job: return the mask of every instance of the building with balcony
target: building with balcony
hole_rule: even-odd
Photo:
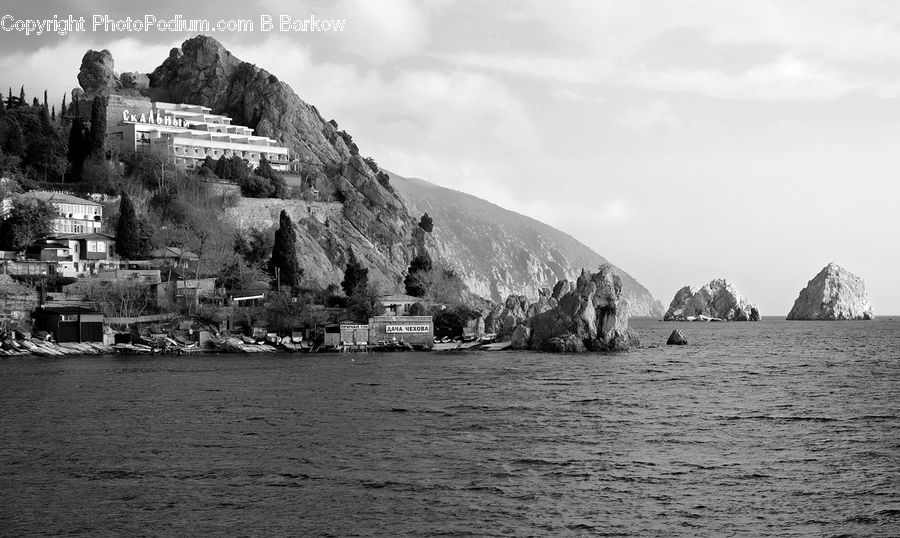
[[[68,277],[77,277],[91,275],[96,275],[100,272],[115,265],[117,261],[114,252],[114,238],[106,234],[93,232],[85,234],[57,234],[46,239],[37,241],[25,249],[26,259],[30,260],[50,263],[54,265],[54,270],[52,274]]]
[[[38,200],[48,203],[56,209],[57,213],[53,220],[55,234],[81,234],[98,233],[101,228],[103,212],[102,204],[64,193],[47,191],[39,191],[35,190],[19,195],[19,199],[32,200]]]
[[[207,156],[217,160],[237,156],[249,162],[254,168],[264,156],[275,170],[287,171],[291,168],[288,148],[281,146],[274,139],[255,135],[250,127],[232,124],[232,118],[222,115],[212,114],[210,108],[198,105],[168,103],[118,98],[108,110],[107,142],[112,146],[118,146],[122,152],[149,152],[164,156],[181,166],[190,169],[199,167]]]

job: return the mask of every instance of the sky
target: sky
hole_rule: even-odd
[[[487,1],[343,0],[336,2],[249,0],[238,3],[158,0],[150,3],[83,0],[77,4],[53,0],[46,2],[3,2],[0,13],[7,21],[86,16],[86,32],[33,35],[0,29],[0,87],[24,85],[29,96],[47,90],[58,100],[74,86],[81,57],[88,48],[111,50],[117,71],[151,71],[194,32],[93,30],[93,15],[121,18],[249,19],[255,22],[254,32],[210,32],[237,57],[269,70],[353,136],[363,155],[373,156],[382,168],[472,194],[547,223],[569,233],[637,278],[666,306],[682,285],[700,286],[716,277],[728,279],[766,315],[786,315],[803,286],[831,261],[864,278],[876,315],[900,314],[900,290],[896,275],[900,260],[900,181],[900,2],[666,1]],[[296,20],[309,18],[345,20],[343,32],[281,31],[277,26],[281,14]],[[277,27],[267,33],[258,29],[261,15],[271,15]]]

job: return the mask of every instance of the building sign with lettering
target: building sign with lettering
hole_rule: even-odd
[[[186,123],[184,119],[171,116],[163,116],[161,113],[150,110],[149,115],[142,113],[139,115],[132,114],[129,110],[125,109],[122,113],[124,122],[153,124],[163,126],[182,127],[186,127]]]
[[[386,334],[409,333],[431,333],[431,326],[426,324],[404,324],[402,325],[386,325]]]
[[[368,330],[369,326],[365,324],[341,324],[340,327],[341,330]]]

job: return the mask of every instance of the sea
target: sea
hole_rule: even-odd
[[[212,355],[169,357],[0,358],[0,536],[573,536],[900,536],[900,316],[865,322],[791,322],[769,317],[758,323],[665,323],[650,319],[631,320],[642,336],[642,348],[617,354],[558,355],[529,352],[461,352],[289,355]],[[665,346],[666,337],[675,327],[685,332],[689,346]]]

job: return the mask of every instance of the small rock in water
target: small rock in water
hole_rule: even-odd
[[[676,329],[670,335],[666,343],[668,345],[687,345],[687,339],[681,331]]]

